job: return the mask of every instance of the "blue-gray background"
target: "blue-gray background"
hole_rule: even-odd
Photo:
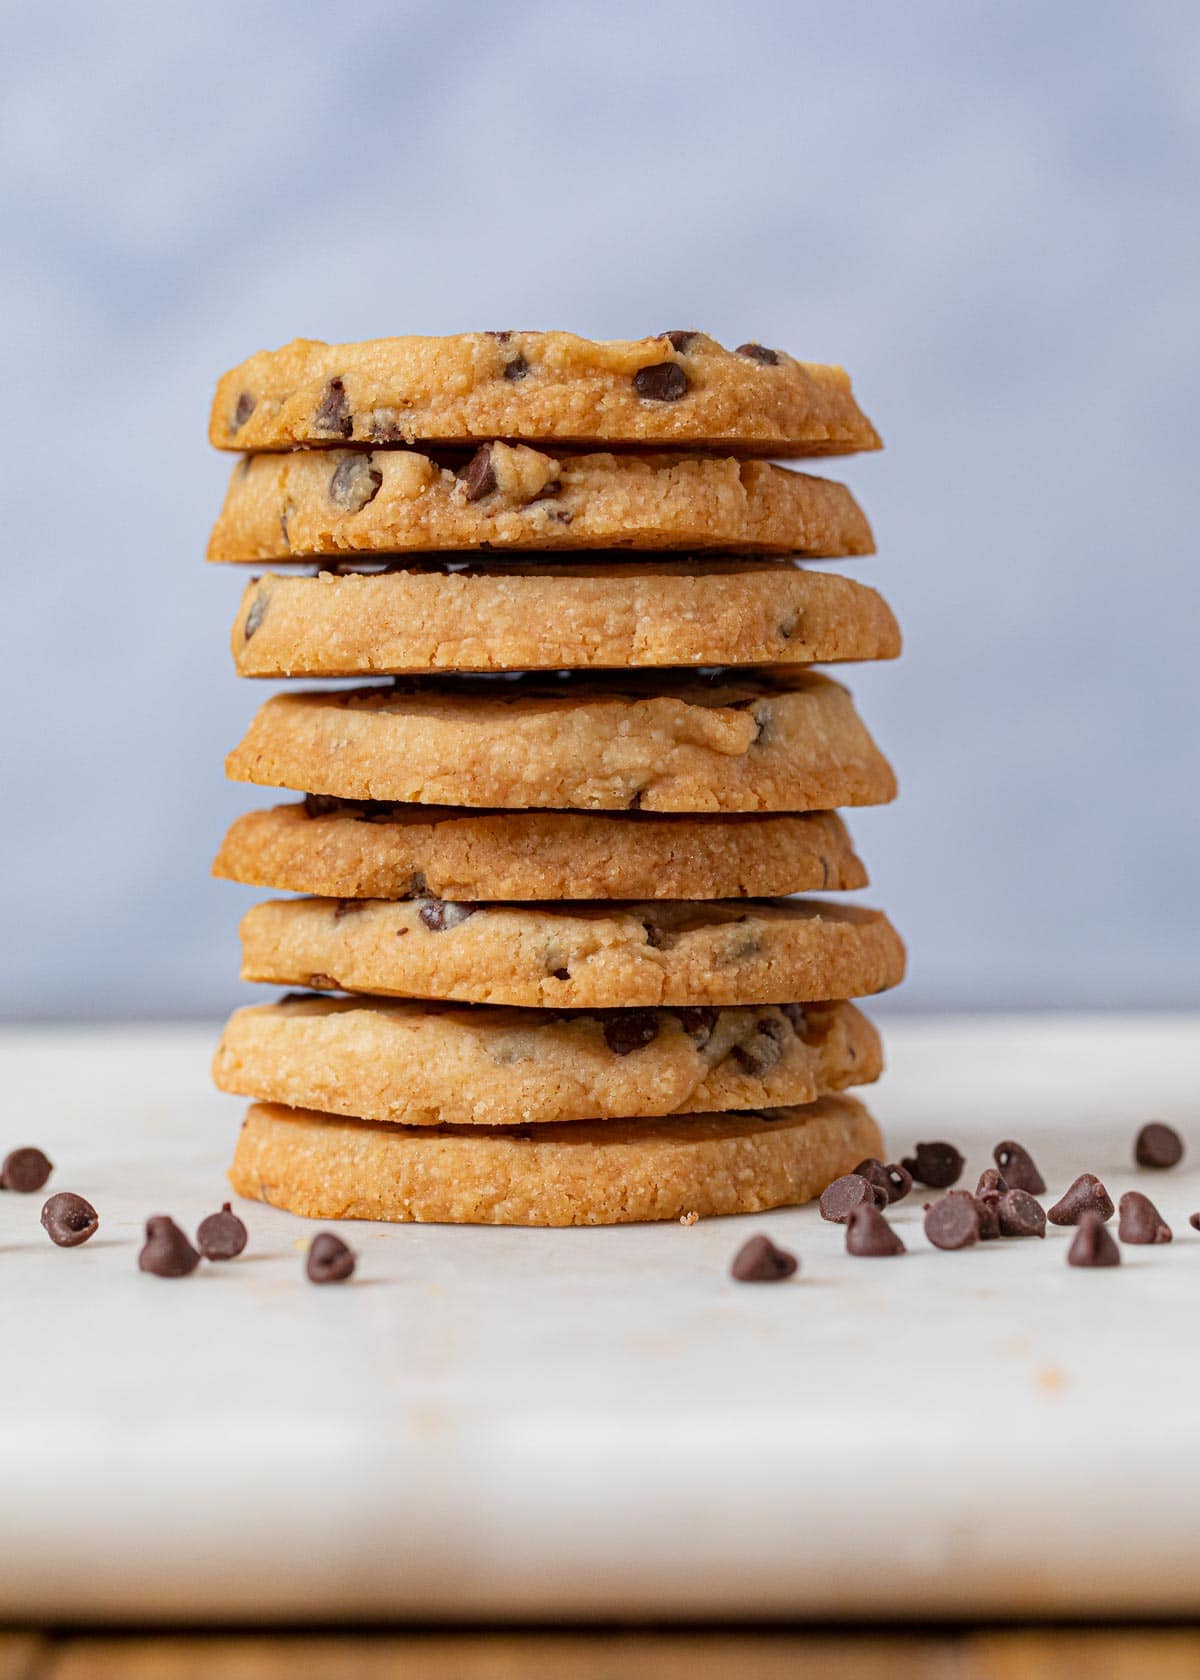
[[[907,0],[905,4],[214,4],[163,7],[67,2],[6,13],[0,139],[6,249],[0,285],[5,630],[0,1012],[14,1017],[213,1013],[238,998],[234,921],[251,894],[206,878],[222,827],[255,796],[222,783],[221,759],[266,691],[233,679],[226,641],[239,581],[200,560],[229,464],[206,449],[205,415],[216,374],[254,349],[288,340],[549,324],[610,337],[698,324],[731,344],[749,337],[848,365],[889,451],[844,467],[876,523],[881,553],[858,573],[885,587],[908,631],[903,662],[851,673],[863,709],[902,775],[900,804],[853,820],[875,887],[913,946],[908,1007],[1114,1006],[1200,1003],[1197,900],[1197,616],[1200,11],[1195,5]]]

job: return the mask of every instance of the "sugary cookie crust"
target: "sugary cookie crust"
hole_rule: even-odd
[[[328,897],[397,899],[427,893],[449,901],[771,897],[800,892],[856,890],[869,881],[841,819],[833,812],[781,815],[694,816],[543,811],[466,811],[418,805],[358,804],[314,796],[307,800],[245,813],[229,828],[213,866],[214,875],[251,885]]]
[[[534,905],[463,906],[424,896],[403,902],[312,898],[267,901],[252,908],[241,921],[242,979],[322,990],[534,1007],[617,1008],[632,1006],[751,1005],[865,996],[901,982],[905,948],[881,911],[816,901],[607,904],[552,908]]]
[[[398,1124],[509,1125],[753,1108],[810,1101],[823,1094],[877,1078],[883,1064],[878,1034],[853,1004],[841,1002],[740,1009],[625,1010],[583,1014],[368,999],[300,998],[238,1010],[228,1022],[214,1059],[213,1076],[221,1090],[255,1099]]]
[[[782,457],[846,453],[879,448],[879,436],[858,406],[842,368],[798,362],[785,352],[753,343],[730,351],[703,333],[678,332],[629,341],[588,341],[567,332],[474,332],[440,338],[402,337],[342,345],[299,339],[276,351],[260,351],[221,377],[213,404],[209,437],[217,448],[274,450],[347,442],[467,442],[498,437],[563,445],[589,442],[721,449]]]
[[[817,673],[793,669],[706,679],[688,674],[623,672],[610,683],[595,675],[541,681],[486,678],[274,696],[261,707],[242,742],[225,760],[229,778],[346,798],[473,806],[696,811],[804,811],[886,802],[895,795],[895,778],[840,685]]]
[[[230,640],[239,675],[277,678],[421,673],[440,669],[466,672],[822,662],[895,658],[901,647],[895,618],[878,592],[852,580],[776,562],[715,569],[693,560],[691,573],[679,566],[539,567],[478,571],[408,570],[369,575],[291,577],[269,574],[247,585]]]

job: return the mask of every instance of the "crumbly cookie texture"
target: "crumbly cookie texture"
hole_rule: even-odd
[[[878,592],[853,580],[775,562],[715,567],[696,561],[681,565],[540,566],[476,570],[402,570],[370,575],[291,577],[268,574],[247,585],[230,640],[238,674],[271,678],[413,674],[447,669],[467,672],[823,662],[895,658],[901,647],[895,618]]]
[[[392,1000],[300,998],[238,1010],[226,1025],[212,1069],[221,1090],[265,1101],[405,1125],[508,1125],[752,1108],[813,1101],[817,1096],[878,1078],[883,1063],[878,1034],[854,1005],[844,1002],[734,1009],[621,1010],[585,1015]]]
[[[807,1202],[864,1158],[884,1155],[880,1131],[863,1105],[850,1097],[826,1096],[804,1107],[779,1108],[756,1115],[697,1115],[686,1120],[614,1121],[542,1126],[530,1132],[460,1128],[404,1129],[267,1104],[251,1106],[239,1137],[229,1180],[238,1194],[312,1218],[539,1226],[593,1225],[742,1213]]]
[[[475,332],[441,338],[401,337],[344,345],[299,339],[276,351],[261,351],[222,376],[211,414],[210,439],[217,448],[271,450],[352,442],[467,442],[498,437],[561,444],[592,442],[721,449],[782,457],[848,453],[879,448],[879,437],[855,400],[842,368],[798,362],[784,351],[750,342],[730,351],[699,331],[673,331],[633,341],[593,342],[565,332]]]
[[[213,866],[214,875],[251,885],[336,898],[404,898],[429,894],[451,901],[506,900],[512,901],[772,897],[801,892],[856,890],[869,882],[841,819],[833,812],[781,815],[679,816],[632,812],[618,814],[547,811],[472,811],[389,803],[353,803],[313,794],[305,800],[243,814],[228,830]]]
[[[759,461],[660,454],[551,456],[523,445],[487,443],[455,468],[408,449],[248,455],[235,468],[207,550],[210,561],[248,562],[336,555],[468,550],[695,549],[837,557],[873,553],[873,537],[865,517],[845,485]]]
[[[225,760],[229,778],[346,798],[489,807],[679,811],[803,811],[888,802],[896,792],[894,775],[859,718],[845,688],[818,673],[793,668],[746,675],[623,672],[608,682],[595,674],[554,679],[467,678],[275,696],[262,705],[242,742]]]
[[[899,935],[880,911],[813,900],[575,905],[569,908],[528,905],[469,905],[427,896],[408,901],[311,898],[267,901],[252,908],[241,921],[242,979],[323,990],[520,1006],[587,1009],[637,1006],[750,1005],[865,996],[895,985],[903,978],[905,954]]]

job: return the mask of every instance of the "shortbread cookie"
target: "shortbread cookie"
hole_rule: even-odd
[[[725,550],[832,557],[873,553],[871,529],[846,486],[760,461],[669,455],[622,456],[604,453],[558,457],[496,441],[452,467],[411,449],[248,455],[236,466],[207,550],[210,561],[280,560],[331,555],[492,549],[578,549]]]
[[[290,577],[269,574],[248,585],[232,632],[232,650],[239,675],[265,677],[361,676],[455,670],[467,672],[823,662],[893,658],[901,649],[895,618],[878,592],[852,580],[775,562],[733,566],[691,561],[650,566],[621,564],[581,568],[538,564],[477,570],[401,570],[369,575]]]
[[[798,362],[785,352],[750,342],[730,351],[698,331],[676,331],[634,341],[593,342],[565,332],[486,332],[438,338],[402,337],[342,346],[304,339],[254,355],[220,379],[212,411],[209,437],[218,448],[275,450],[343,442],[465,442],[499,437],[563,445],[587,442],[723,449],[782,457],[846,453],[879,448],[879,438],[853,397],[849,379],[841,368]]]
[[[274,696],[261,707],[243,740],[225,760],[229,778],[345,798],[488,807],[634,809],[661,811],[819,810],[886,802],[895,796],[895,777],[856,713],[846,689],[819,673],[794,669],[750,675],[623,672],[608,682],[596,674],[554,679],[469,678]]]
[[[879,1129],[861,1102],[830,1095],[804,1107],[777,1108],[760,1114],[698,1115],[684,1120],[610,1121],[543,1126],[529,1132],[455,1127],[407,1129],[265,1104],[250,1107],[237,1144],[230,1180],[239,1195],[312,1218],[542,1226],[598,1225],[755,1212],[808,1201],[862,1159],[884,1154]]]
[[[859,997],[899,984],[904,974],[904,949],[897,932],[880,911],[813,900],[574,905],[570,909],[540,905],[471,905],[426,896],[406,901],[311,898],[267,901],[252,908],[241,921],[242,979],[321,990],[520,1006],[594,1009],[636,1006],[751,1005]]]
[[[883,1062],[877,1032],[852,1003],[834,1003],[743,1009],[626,1010],[579,1014],[414,1002],[299,997],[237,1011],[227,1024],[214,1060],[213,1078],[224,1091],[261,1100],[407,1125],[502,1125],[754,1108],[800,1102],[878,1077]]]
[[[397,899],[430,894],[451,901],[774,897],[806,891],[854,890],[867,885],[868,876],[837,814],[689,816],[532,811],[477,812],[396,803],[353,803],[311,794],[306,800],[247,813],[231,825],[212,868],[215,875],[251,885],[328,897]]]

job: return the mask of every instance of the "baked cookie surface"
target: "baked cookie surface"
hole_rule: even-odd
[[[647,812],[467,811],[437,806],[350,802],[313,794],[303,801],[245,813],[230,826],[213,866],[214,875],[251,885],[328,897],[396,899],[431,894],[449,901],[780,897],[797,892],[856,890],[869,882],[842,821],[833,811],[790,815],[655,815]]]
[[[855,1006],[845,1002],[735,1009],[696,1007],[569,1014],[453,1004],[299,997],[236,1011],[225,1027],[212,1068],[219,1089],[254,1099],[404,1125],[511,1125],[750,1108],[800,1103],[880,1076],[882,1057],[877,1031]]]
[[[221,378],[213,402],[209,436],[216,448],[274,450],[352,442],[467,442],[495,437],[562,444],[593,442],[716,448],[781,457],[846,453],[879,448],[879,437],[855,400],[842,368],[797,361],[785,352],[751,343],[730,351],[702,332],[671,332],[632,341],[591,341],[565,332],[471,332],[447,337],[399,337],[338,346],[306,339],[251,356]]]
[[[750,674],[662,672],[532,678],[436,679],[323,693],[310,691],[274,696],[259,709],[245,737],[225,760],[229,779],[345,798],[488,807],[677,811],[803,811],[888,802],[895,794],[895,777],[840,685],[814,671],[779,668]]]
[[[754,1212],[808,1201],[865,1157],[883,1155],[879,1129],[860,1101],[828,1095],[804,1107],[778,1108],[759,1115],[697,1115],[682,1121],[612,1121],[543,1126],[527,1132],[463,1128],[405,1129],[266,1104],[251,1106],[238,1139],[230,1180],[238,1194],[312,1218],[545,1226],[594,1225]]]
[[[558,1009],[785,1003],[866,996],[898,984],[904,973],[904,947],[887,917],[877,910],[812,900],[577,905],[567,909],[540,905],[470,905],[427,896],[406,901],[309,898],[269,901],[255,906],[241,919],[242,980],[331,991]]]

